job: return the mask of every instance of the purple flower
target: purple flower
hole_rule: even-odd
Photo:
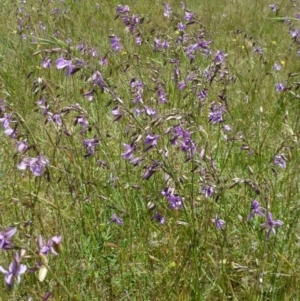
[[[158,88],[157,92],[158,96],[158,99],[159,103],[166,103],[168,102],[166,93],[161,85],[159,85]]]
[[[49,113],[50,116],[47,119],[47,121],[51,121],[55,123],[60,127],[62,126],[62,122],[61,115],[56,113],[56,114]]]
[[[0,249],[7,250],[11,249],[13,244],[12,243],[10,240],[11,237],[14,236],[17,230],[17,228],[15,227],[9,227],[4,230],[5,231],[0,232]]]
[[[95,151],[95,147],[99,144],[99,140],[97,136],[93,136],[95,137],[91,139],[84,139],[83,142],[84,147],[87,149],[88,153],[89,157],[90,156],[94,155]]]
[[[149,146],[146,150],[148,150],[153,147],[157,145],[157,140],[159,139],[160,135],[154,135],[148,134],[145,139],[144,142],[145,144]]]
[[[36,176],[41,176],[43,172],[45,167],[50,163],[49,159],[45,156],[43,156],[39,155],[38,157],[34,158],[25,157],[18,166],[17,168],[20,170],[24,170],[27,168],[29,168],[35,177]]]
[[[122,117],[123,115],[120,110],[119,106],[115,107],[111,112],[115,117],[116,118],[112,121],[114,122],[119,121]]]
[[[177,24],[177,28],[179,32],[183,32],[186,28],[186,25],[181,22]]]
[[[135,146],[131,144],[132,145],[124,144],[123,142],[123,146],[125,147],[125,151],[126,152],[122,153],[122,157],[125,159],[131,159],[134,151],[135,150]]]
[[[44,68],[50,68],[52,63],[52,62],[51,58],[47,57],[43,59],[41,63],[41,66]]]
[[[122,6],[124,5],[118,5],[116,9],[117,14],[125,14],[129,12],[130,10],[129,6],[128,5]]]
[[[273,161],[274,165],[277,165],[282,168],[286,168],[286,164],[287,158],[286,159],[285,154],[281,154],[279,155],[274,157]]]
[[[4,267],[0,266],[0,272],[2,272],[5,276],[5,281],[9,288],[12,288],[16,280],[17,284],[20,284],[21,279],[21,275],[25,273],[27,269],[26,265],[20,264],[20,258],[18,253],[16,252],[14,257],[14,261],[9,265],[8,271],[3,268]]]
[[[51,253],[55,256],[59,254],[57,253],[53,244],[54,242],[57,246],[60,243],[62,238],[60,237],[55,236],[49,240],[48,241],[47,243],[44,242],[42,237],[40,234],[38,237],[38,241],[39,253],[42,253],[43,255],[47,255],[50,253]]]
[[[71,74],[72,75],[78,71],[79,71],[83,64],[82,62],[78,61],[77,64],[74,65],[71,60],[65,60],[65,59],[61,57],[56,60],[56,67],[58,70],[62,69],[66,69],[66,75],[68,78]]]
[[[226,224],[225,221],[219,218],[219,214],[216,216],[217,217],[210,220],[215,224],[216,229],[219,230],[225,227]]]
[[[222,64],[224,61],[226,56],[228,56],[223,52],[225,51],[218,51],[215,53],[214,62],[217,64]]]
[[[151,220],[155,220],[159,222],[160,224],[164,224],[165,223],[165,219],[160,213],[156,212],[154,215],[154,216],[151,217]]]
[[[114,51],[119,51],[123,48],[122,47],[120,43],[120,38],[119,38],[115,36],[111,36],[110,38],[111,46]]]
[[[184,19],[189,22],[190,21],[192,21],[194,17],[194,13],[189,11],[185,11],[185,14]]]
[[[16,141],[17,151],[19,152],[26,151],[28,148],[27,140],[26,139],[22,141]]]
[[[265,216],[265,215],[262,211],[263,208],[262,208],[257,200],[254,200],[251,205],[250,210],[251,208],[251,213],[249,214],[247,219],[248,221],[254,217],[254,215]]]
[[[270,9],[274,12],[277,12],[278,11],[278,7],[277,4],[271,4],[269,5]]]
[[[0,123],[2,123],[3,128],[6,129],[10,127],[11,117],[12,119],[12,113],[6,114],[5,112],[4,115],[1,119],[0,117]]]
[[[184,90],[186,88],[186,84],[184,80],[178,82],[177,87],[179,90]]]
[[[283,84],[281,83],[277,83],[276,85],[275,83],[276,92],[280,92],[284,91],[285,88]]]
[[[224,121],[223,116],[223,115],[225,111],[224,106],[219,104],[212,104],[211,109],[210,107],[209,120],[210,123],[215,124],[220,123]]]
[[[275,63],[273,67],[273,69],[277,71],[281,70],[281,65],[276,63]]]
[[[115,214],[113,214],[110,220],[110,223],[115,223],[119,225],[123,225],[124,224],[123,219],[122,219]]]
[[[95,91],[94,90],[94,89],[91,90],[86,92],[81,95],[85,97],[91,102],[92,100],[93,102],[93,99],[94,95],[93,95]]]
[[[169,203],[171,209],[182,209],[183,205],[184,198],[181,198],[178,194],[174,194],[175,189],[173,188],[168,188],[168,187],[161,191],[161,193],[162,195],[166,197],[166,198]]]
[[[169,18],[172,12],[172,10],[169,4],[168,3],[164,3],[164,16],[168,18]]]
[[[262,227],[267,228],[268,230],[266,237],[267,241],[268,240],[272,232],[274,235],[276,234],[275,227],[279,227],[283,225],[283,222],[279,220],[274,221],[272,216],[271,212],[268,212],[267,216],[267,220],[263,225],[262,223]]]
[[[209,185],[205,186],[203,186],[202,189],[203,194],[204,192],[205,197],[210,197],[214,194],[214,190],[213,186]]]

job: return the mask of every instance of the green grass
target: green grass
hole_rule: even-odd
[[[299,43],[288,32],[299,27],[299,20],[295,18],[298,8],[288,1],[278,2],[278,13],[273,12],[264,1],[189,1],[187,8],[195,13],[195,22],[187,27],[188,39],[182,44],[175,42],[181,35],[175,27],[185,20],[179,1],[170,2],[173,12],[170,18],[164,17],[161,1],[127,1],[131,13],[144,18],[137,30],[143,39],[142,46],[135,45],[135,38],[125,27],[121,17],[116,18],[117,1],[106,1],[96,10],[96,1],[47,1],[29,0],[24,4],[19,1],[5,1],[1,4],[0,49],[0,98],[6,99],[6,114],[12,113],[11,127],[17,126],[17,141],[27,139],[29,151],[17,152],[15,140],[5,134],[1,125],[0,140],[1,230],[14,225],[19,229],[13,239],[13,250],[1,250],[0,265],[7,269],[16,251],[27,250],[21,262],[27,266],[27,272],[21,276],[21,283],[10,289],[0,280],[0,300],[40,300],[50,291],[52,300],[299,300],[300,289],[299,278],[299,167],[300,162],[299,145]],[[46,241],[57,234],[62,236],[62,251],[58,256],[48,255],[48,272],[45,281],[38,281],[37,261],[41,263],[37,239],[40,233]],[[267,217],[256,216],[248,222],[251,203],[255,199],[283,225],[267,240],[263,225]],[[170,130],[178,125],[187,131],[197,147],[197,153],[186,163],[187,154],[181,150],[181,145],[172,145]],[[36,177],[28,170],[20,171],[17,167],[24,157],[35,157],[45,154],[50,161],[42,176]],[[134,114],[134,90],[129,84],[132,79],[143,81],[143,105],[156,110],[156,117]],[[211,55],[196,54],[192,63],[184,50],[188,45],[196,43],[200,31],[204,33],[204,40],[210,41]],[[84,60],[85,66],[68,78],[64,70],[56,70],[55,61],[60,57]],[[36,102],[44,97],[52,113],[61,113],[63,121],[61,126],[46,120]],[[172,210],[161,191],[167,187],[174,188],[176,194],[185,199],[183,208]],[[186,89],[180,91],[173,79],[175,64],[170,64],[170,59],[180,60],[180,81],[193,74],[195,79],[187,83]],[[134,156],[145,160],[135,167],[122,157],[123,145],[135,142]],[[211,124],[208,119],[213,102],[223,105],[225,123]],[[92,139],[96,136],[100,139],[94,155],[88,157],[82,139]],[[91,77],[96,70],[100,71],[107,86],[104,90],[92,85]],[[146,152],[144,142],[147,134],[161,135],[156,146]],[[110,38],[113,34],[119,37],[123,48],[119,53],[111,49]],[[154,38],[170,41],[170,48],[154,51]],[[89,123],[86,133],[80,134],[81,126],[73,121],[80,116],[86,117]],[[213,61],[217,50],[226,52],[226,61],[218,66]],[[287,158],[286,169],[274,164],[274,157],[281,154]],[[218,231],[212,220],[218,213],[227,225]],[[93,58],[87,50],[84,54],[76,47],[80,44],[98,51],[98,56]],[[159,104],[157,92],[159,86],[166,92],[168,103]],[[116,123],[111,112],[118,105],[124,116]],[[158,165],[149,180],[141,178],[156,161]],[[52,59],[52,68],[41,68],[41,60],[47,56]],[[212,185],[215,191],[211,197],[205,197],[202,187]],[[109,222],[114,213],[124,220],[124,226]],[[205,73],[211,66],[217,72],[210,81],[205,79]],[[201,103],[196,94],[206,88],[209,96]],[[164,225],[151,218],[157,211],[166,219]],[[95,88],[94,100],[90,102],[82,94]],[[287,89],[278,93],[274,86],[282,82]],[[99,59],[108,57],[108,66],[99,66]],[[281,70],[274,71],[274,63],[281,64]],[[224,132],[222,126],[229,125],[233,130]],[[263,54],[255,53],[255,48],[262,48]],[[282,17],[290,17],[290,22],[283,22]]]

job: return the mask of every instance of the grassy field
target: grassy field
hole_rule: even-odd
[[[300,300],[299,266],[300,244],[299,168],[300,108],[300,2],[287,0],[278,2],[241,0],[223,1],[211,0],[163,3],[159,1],[129,1],[125,3],[90,0],[3,0],[1,4],[0,85],[0,185],[1,189],[0,242],[0,300],[207,300]]]

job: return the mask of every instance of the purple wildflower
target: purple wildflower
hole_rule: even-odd
[[[185,14],[184,19],[189,22],[193,20],[194,16],[194,13],[189,11],[185,11]]]
[[[20,170],[24,170],[28,168],[30,169],[34,176],[41,176],[43,172],[45,167],[50,163],[49,159],[45,156],[43,156],[39,155],[38,157],[34,158],[30,158],[28,157],[24,158],[18,166],[17,168]]]
[[[125,151],[126,152],[122,153],[122,157],[125,159],[131,159],[134,151],[135,150],[135,146],[134,145],[124,144],[123,142],[123,146],[125,147]]]
[[[56,67],[58,70],[62,69],[66,69],[66,75],[68,78],[71,74],[72,75],[78,71],[79,71],[82,64],[83,63],[78,61],[76,65],[73,64],[71,60],[65,60],[65,59],[61,57],[56,60]]]
[[[205,197],[210,197],[214,194],[214,190],[213,186],[209,185],[205,186],[203,186],[202,189],[203,194],[204,192]]]
[[[0,249],[7,250],[11,249],[13,244],[12,243],[10,240],[11,237],[14,236],[17,230],[17,228],[15,227],[9,227],[4,230],[5,231],[0,232]]]
[[[272,216],[271,212],[268,212],[267,216],[267,220],[263,225],[262,223],[262,227],[267,228],[268,230],[266,237],[267,241],[268,240],[272,232],[274,235],[276,234],[275,227],[279,227],[283,225],[283,222],[279,220],[274,221]]]
[[[1,119],[0,117],[0,123],[2,123],[3,128],[6,129],[10,127],[11,117],[12,119],[12,113],[6,114],[5,112],[4,115]]]
[[[41,63],[41,66],[44,68],[50,68],[52,64],[52,62],[51,58],[47,57],[43,59]]]
[[[154,135],[148,134],[145,139],[144,142],[145,144],[149,146],[146,150],[148,150],[153,147],[157,145],[157,140],[159,139],[160,135]]]
[[[159,103],[164,104],[162,103],[167,103],[168,101],[167,102],[167,97],[166,93],[161,85],[159,85],[158,88],[157,92],[158,96],[158,99]]]
[[[60,243],[62,238],[57,236],[55,236],[49,240],[48,241],[47,243],[44,242],[42,237],[40,234],[38,237],[38,241],[37,241],[39,249],[39,253],[44,254],[42,255],[47,255],[50,253],[51,253],[55,256],[59,254],[57,253],[53,244],[53,243],[57,245]]]
[[[174,194],[175,189],[173,188],[168,188],[168,187],[161,191],[161,193],[162,195],[166,197],[166,198],[169,203],[171,209],[180,209],[184,206],[183,205],[184,198],[181,198],[178,194]]]
[[[114,117],[116,118],[112,121],[114,122],[119,121],[122,117],[123,115],[120,110],[119,106],[116,107],[111,111],[112,115],[116,116]]]
[[[151,220],[155,220],[159,222],[160,224],[164,224],[165,223],[165,219],[160,213],[156,212],[151,218]]]
[[[223,105],[213,103],[210,109],[209,118],[209,122],[213,124],[215,124],[220,123],[224,121],[223,116],[225,110]]]
[[[94,92],[95,92],[93,88],[92,90],[86,92],[81,95],[85,97],[91,102],[92,100],[93,102]]]
[[[262,208],[257,200],[254,200],[251,205],[250,210],[251,208],[251,213],[249,214],[247,219],[248,221],[254,217],[254,215],[265,216],[265,215],[262,211],[263,208]]]
[[[55,114],[49,113],[50,116],[47,119],[47,121],[51,121],[55,123],[60,127],[62,126],[62,120],[61,115],[57,113]]]
[[[214,62],[217,64],[222,64],[224,62],[225,58],[228,55],[223,51],[218,51],[215,53]]]
[[[274,12],[277,12],[278,11],[278,7],[277,4],[271,4],[269,5],[270,9]]]
[[[219,214],[216,216],[217,217],[210,220],[215,224],[216,229],[219,230],[225,227],[226,224],[224,220],[220,219]]]
[[[16,280],[17,284],[20,284],[21,279],[21,275],[25,273],[27,269],[26,265],[20,264],[21,259],[20,258],[19,254],[16,252],[14,256],[14,260],[9,266],[8,271],[6,270],[1,266],[0,267],[0,272],[2,272],[5,276],[5,281],[9,288],[12,288]]]
[[[179,90],[184,90],[186,88],[186,84],[184,80],[178,82],[177,87]]]
[[[84,147],[87,149],[89,157],[90,156],[91,156],[95,154],[95,147],[99,144],[99,140],[97,136],[93,136],[95,137],[91,139],[84,139],[83,142]]]
[[[110,220],[110,223],[115,223],[119,225],[123,225],[124,224],[123,219],[122,219],[115,214],[113,214]]]
[[[263,49],[260,47],[256,47],[254,50],[254,52],[260,55],[264,54],[263,53]]]
[[[281,70],[281,65],[276,63],[275,63],[273,67],[274,70],[277,71]]]
[[[26,151],[28,148],[27,140],[26,139],[22,141],[16,141],[16,145],[18,153],[19,152]]]
[[[122,6],[124,5],[118,5],[116,9],[117,14],[125,14],[129,12],[130,10],[129,6],[128,5]]]
[[[283,84],[282,83],[279,83],[275,84],[275,86],[276,92],[280,92],[284,91],[285,88]]]
[[[123,48],[122,47],[120,43],[120,41],[121,39],[115,36],[110,36],[110,40],[112,49],[115,51],[119,51]]]
[[[169,18],[172,12],[172,10],[169,4],[168,3],[164,3],[164,16],[168,18]]]
[[[287,159],[285,155],[286,154],[281,154],[277,156],[274,156],[273,162],[275,166],[276,165],[277,165],[282,168],[286,168],[286,163]]]
[[[177,28],[179,32],[183,32],[186,28],[186,25],[181,22],[177,24]]]

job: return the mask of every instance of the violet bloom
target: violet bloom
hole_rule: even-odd
[[[119,38],[115,36],[111,36],[110,38],[111,46],[113,50],[119,52],[122,48],[121,44],[120,43],[120,38]]]
[[[2,123],[3,128],[6,129],[10,127],[11,117],[12,119],[12,113],[6,114],[5,112],[4,115],[1,119],[0,117],[0,123]]]
[[[92,100],[93,102],[93,99],[94,95],[93,95],[95,91],[94,90],[94,89],[91,90],[86,92],[81,95],[85,97],[91,102]]]
[[[17,230],[17,228],[15,227],[9,227],[4,230],[5,231],[0,232],[0,250],[8,250],[12,248],[13,244],[10,239],[13,235],[14,236]]]
[[[168,18],[169,18],[172,12],[172,10],[169,4],[168,3],[164,3],[164,16]]]
[[[225,227],[226,224],[225,221],[219,218],[219,214],[216,216],[217,217],[210,220],[215,224],[216,229],[219,230]]]
[[[157,145],[157,140],[159,139],[160,135],[154,135],[148,134],[145,139],[144,142],[145,144],[149,146],[146,150],[146,151],[153,147]]]
[[[179,81],[177,85],[178,90],[184,90],[186,88],[186,84],[184,80],[180,81]]]
[[[51,253],[56,256],[58,254],[55,249],[52,243],[57,241],[57,237],[52,238],[46,243],[43,240],[42,236],[40,234],[37,241],[39,249],[39,253],[42,253],[44,255],[49,255],[47,254]],[[59,241],[60,242],[61,240],[61,236]]]
[[[169,203],[171,209],[182,209],[183,205],[184,198],[182,198],[177,194],[174,193],[175,190],[176,189],[167,187],[162,191],[161,192],[162,195],[166,197],[166,198]]]
[[[123,225],[124,224],[123,219],[122,219],[115,214],[113,214],[110,220],[110,223],[115,223],[119,225]]]
[[[17,151],[20,152],[24,151],[25,152],[28,148],[27,140],[26,139],[22,141],[16,141],[16,143]]]
[[[68,78],[71,74],[72,75],[78,71],[79,71],[82,64],[83,63],[78,62],[78,64],[76,65],[73,64],[71,60],[65,60],[65,59],[61,57],[56,60],[56,67],[59,71],[61,69],[66,69],[66,75]]]
[[[179,32],[184,32],[185,28],[186,30],[186,25],[181,22],[177,24],[177,28]]]
[[[279,220],[274,221],[272,216],[271,212],[268,212],[267,216],[267,220],[263,225],[262,223],[262,227],[267,228],[268,230],[266,237],[267,241],[272,233],[275,235],[276,234],[275,227],[279,227],[283,225],[283,222]]]
[[[92,139],[84,139],[83,142],[84,147],[86,148],[89,154],[89,156],[91,156],[95,154],[95,147],[99,144],[99,140],[97,136],[93,136],[95,137]]]
[[[203,186],[202,189],[203,194],[204,192],[205,197],[210,197],[214,194],[214,190],[213,186],[209,185],[205,186]]]
[[[41,63],[41,66],[44,68],[50,68],[52,64],[52,62],[51,58],[47,57],[43,59]]]
[[[274,165],[277,165],[282,168],[286,168],[286,164],[287,158],[286,159],[285,154],[281,154],[279,155],[274,157],[273,161]]]
[[[278,7],[277,4],[271,4],[269,5],[270,9],[274,12],[277,12],[278,11]]]
[[[119,106],[115,107],[111,112],[115,117],[116,118],[112,121],[115,122],[119,121],[122,117],[123,115],[120,110]]]
[[[125,14],[129,12],[130,10],[129,6],[127,5],[124,6],[120,4],[120,5],[117,6],[116,10],[117,14]]]
[[[50,163],[49,159],[45,156],[43,156],[39,155],[39,156],[35,158],[31,158],[27,157],[23,159],[19,165],[16,167],[20,170],[24,170],[28,168],[30,169],[34,176],[41,176],[43,172],[45,167]]]
[[[154,215],[154,216],[151,217],[151,220],[155,220],[159,222],[160,224],[164,224],[165,223],[165,219],[160,213],[156,212]]]
[[[49,113],[50,116],[47,119],[47,121],[51,121],[55,123],[60,127],[62,126],[62,119],[60,114],[56,113],[55,114]]]
[[[225,110],[223,105],[216,104],[212,104],[211,108],[210,109],[209,118],[209,122],[213,124],[215,124],[220,123],[224,121],[223,116]]]
[[[275,63],[273,67],[274,70],[277,71],[281,70],[281,65],[276,63]]]
[[[194,16],[194,13],[189,11],[185,11],[185,14],[184,19],[189,22],[193,20]]]
[[[166,93],[161,85],[159,85],[158,88],[157,92],[158,96],[158,99],[159,103],[164,104],[162,103],[166,103],[168,102]]]
[[[8,271],[6,270],[1,266],[0,267],[0,272],[4,274],[5,276],[5,281],[7,285],[11,288],[13,287],[15,282],[18,284],[20,284],[21,279],[21,275],[25,273],[27,269],[26,265],[20,264],[20,257],[18,253],[16,252],[14,257],[14,261],[9,265]]]
[[[275,83],[276,92],[280,92],[284,91],[285,88],[283,84],[281,83],[277,83],[276,85]]]
[[[263,208],[262,208],[257,200],[254,200],[251,205],[250,210],[251,208],[251,213],[249,214],[247,219],[248,221],[254,217],[255,215],[264,216],[266,215],[262,212]]]
[[[218,51],[215,53],[214,62],[217,64],[222,64],[224,62],[225,58],[228,55],[223,52],[225,51]]]
[[[131,159],[133,155],[134,149],[135,151],[135,146],[131,144],[132,145],[126,144],[123,143],[124,148],[125,146],[125,151],[126,152],[122,153],[122,157],[125,159]]]

